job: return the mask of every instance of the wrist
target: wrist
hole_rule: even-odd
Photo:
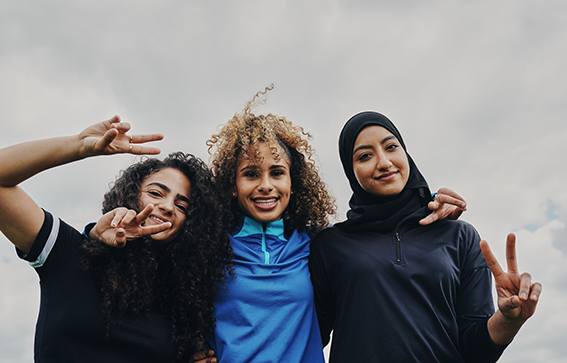
[[[505,315],[499,308],[490,318],[487,323],[488,332],[494,344],[499,345],[505,345],[510,343],[526,320],[516,317],[516,318]]]

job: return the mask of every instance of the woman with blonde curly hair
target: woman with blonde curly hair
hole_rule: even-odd
[[[212,350],[196,353],[193,358],[199,362],[324,362],[308,264],[311,238],[319,231],[329,226],[329,219],[336,209],[334,200],[321,179],[313,159],[314,151],[309,144],[310,134],[281,116],[271,114],[257,115],[252,112],[253,107],[271,87],[259,93],[216,134],[207,141],[212,157],[214,180],[225,206],[234,254],[233,265],[235,276],[227,279],[226,288],[219,288],[214,302],[217,325],[208,340]],[[455,209],[439,208],[429,222],[449,214]],[[451,196],[445,195],[445,202],[458,203]]]
[[[212,158],[214,181],[225,203],[229,225],[232,230],[230,236],[234,253],[233,266],[236,277],[228,280],[226,289],[220,288],[214,301],[217,326],[209,341],[219,361],[248,362],[252,361],[273,362],[324,362],[307,262],[311,238],[315,233],[329,225],[329,216],[335,213],[334,201],[320,177],[313,159],[313,150],[308,142],[309,134],[283,117],[272,114],[255,115],[251,109],[259,94],[240,113],[236,114],[224,127],[207,142],[210,151],[215,148]]]

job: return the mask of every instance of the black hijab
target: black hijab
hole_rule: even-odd
[[[393,123],[385,116],[377,112],[367,111],[357,114],[348,120],[341,132],[339,139],[339,152],[344,171],[349,181],[353,194],[349,202],[350,209],[347,213],[347,220],[336,225],[349,230],[369,230],[383,232],[393,230],[401,220],[427,204],[432,198],[426,181],[408,153],[401,135]],[[394,135],[398,140],[406,153],[410,169],[410,174],[405,187],[398,195],[386,197],[380,197],[367,192],[359,185],[353,170],[353,150],[357,136],[365,127],[374,125],[382,126]]]

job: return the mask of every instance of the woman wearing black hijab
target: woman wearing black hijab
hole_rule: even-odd
[[[324,346],[329,342],[329,334],[333,331],[330,362],[364,361],[369,362],[495,362],[525,321],[534,313],[541,288],[539,283],[532,284],[529,274],[517,274],[515,259],[515,238],[509,234],[507,254],[509,272],[504,273],[485,242],[480,243],[480,237],[473,227],[465,222],[446,219],[426,226],[418,223],[428,212],[427,205],[431,200],[431,195],[426,181],[409,155],[400,133],[387,117],[375,112],[364,112],[356,115],[347,122],[340,135],[339,148],[343,168],[353,190],[347,220],[319,233],[312,242],[310,265],[319,322]],[[499,310],[493,311],[490,268],[496,277]]]

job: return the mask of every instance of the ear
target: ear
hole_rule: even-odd
[[[237,193],[235,185],[232,189],[231,187],[231,194],[232,198],[236,198],[237,197]]]

